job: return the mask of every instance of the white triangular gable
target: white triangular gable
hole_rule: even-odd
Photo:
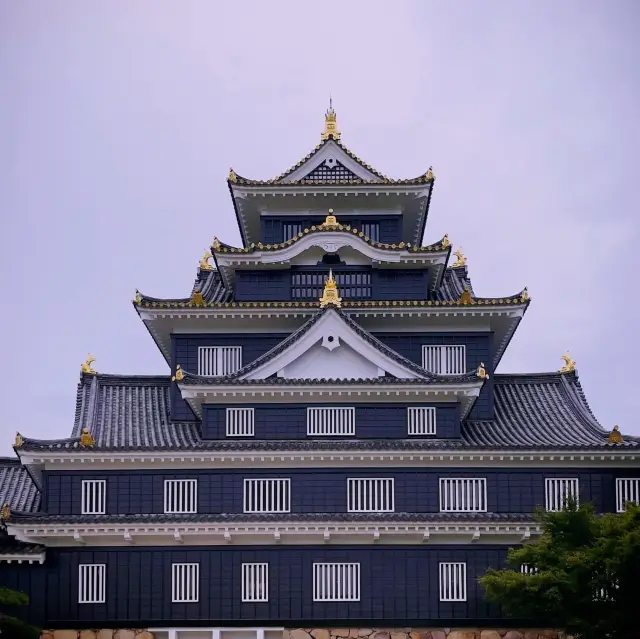
[[[274,375],[289,379],[370,379],[384,376],[388,374],[401,379],[415,379],[421,377],[414,370],[382,352],[359,334],[333,309],[329,309],[307,332],[285,349],[241,378],[249,380],[265,379]]]
[[[288,175],[279,181],[284,184],[303,179],[318,167],[324,165],[331,169],[338,162],[343,165],[346,169],[359,178],[366,181],[381,182],[380,178],[372,172],[368,170],[355,160],[340,146],[332,140],[329,140],[323,147],[310,158]]]

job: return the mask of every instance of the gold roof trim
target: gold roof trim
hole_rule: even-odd
[[[199,260],[199,269],[206,271],[210,271],[215,270],[214,266],[209,263],[209,260],[213,258],[211,251],[206,250],[203,257]]]
[[[342,299],[339,295],[336,281],[332,274],[331,268],[330,271],[329,276],[325,283],[323,294],[319,301],[321,309],[329,306],[333,306],[340,308],[342,304]]]
[[[84,427],[81,432],[80,441],[80,445],[84,447],[92,447],[96,444],[95,440],[88,430],[88,428]]]
[[[8,521],[10,519],[11,515],[11,511],[9,506],[8,503],[5,503],[0,511],[0,520],[4,521]]]
[[[19,447],[23,446],[24,442],[23,438],[19,432],[16,432],[15,440],[14,443],[14,447],[19,448]]]
[[[89,353],[86,359],[81,366],[81,372],[85,374],[96,374],[97,372],[91,365],[97,360],[93,355]]]
[[[614,425],[613,429],[608,436],[607,442],[611,444],[616,444],[623,443],[623,437],[619,430],[619,425]]]
[[[467,259],[464,255],[462,251],[462,247],[453,252],[457,259],[455,263],[451,265],[451,268],[456,268],[466,266],[467,262]]]
[[[182,381],[184,378],[184,372],[182,368],[181,369],[181,365],[177,364],[176,367],[175,374],[172,376],[171,381],[176,382]]]
[[[565,364],[558,372],[561,373],[565,373],[574,372],[576,369],[576,362],[570,356],[568,350],[565,354],[561,355],[561,359],[563,360]]]
[[[321,134],[321,140],[325,141],[329,139],[340,140],[341,135],[337,127],[337,117],[332,105],[332,99],[330,99],[329,107],[325,114],[325,124],[323,132]]]

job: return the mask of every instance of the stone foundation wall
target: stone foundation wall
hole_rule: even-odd
[[[84,630],[80,631],[72,630],[45,630],[41,635],[41,639],[154,639],[153,634],[145,630],[137,629],[102,629],[100,630]]]

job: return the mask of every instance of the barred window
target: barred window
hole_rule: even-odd
[[[245,437],[254,436],[254,408],[226,408],[226,435],[236,437]]]
[[[312,436],[351,436],[355,435],[355,408],[351,407],[309,407],[307,410],[307,435]]]
[[[172,603],[194,603],[199,601],[199,563],[172,563]]]
[[[94,604],[105,603],[106,599],[106,564],[79,564],[79,590],[78,603],[83,604]]]
[[[285,242],[295,237],[302,232],[303,228],[302,223],[283,223],[283,241]]]
[[[380,237],[379,228],[379,222],[373,222],[371,223],[362,223],[359,230],[363,232],[365,236],[369,237],[369,239],[375,242],[378,242]]]
[[[106,514],[106,480],[82,480],[81,489],[81,514]]]
[[[242,602],[268,602],[268,563],[242,563]]]
[[[547,511],[560,511],[564,509],[567,501],[570,497],[577,501],[579,497],[579,487],[577,478],[545,478],[545,506]]]
[[[486,512],[487,508],[486,478],[440,478],[440,512]]]
[[[204,346],[198,348],[198,375],[210,377],[224,376],[232,374],[238,371],[242,366],[242,346]]]
[[[326,601],[334,602],[360,601],[360,563],[313,563],[313,601],[318,602]]]
[[[616,481],[616,508],[617,512],[624,512],[626,503],[631,503],[640,504],[640,479],[634,478],[618,478]]]
[[[244,497],[243,501],[245,513],[286,513],[290,512],[290,479],[279,479],[244,479]]]
[[[164,513],[197,513],[197,479],[180,479],[178,480],[165,480],[164,485]]]
[[[440,592],[440,601],[447,602],[466,601],[467,597],[466,576],[466,563],[462,562],[442,562],[439,564]]]
[[[423,345],[422,352],[423,368],[433,373],[444,375],[451,375],[464,374],[466,372],[466,347],[463,345],[447,345],[443,346]]]
[[[348,481],[348,512],[394,512],[394,478],[350,478]]]
[[[408,425],[408,435],[436,435],[436,407],[410,407],[407,409]]]
[[[520,565],[520,570],[521,574],[529,575],[533,574],[537,574],[539,572],[538,568],[525,564]]]

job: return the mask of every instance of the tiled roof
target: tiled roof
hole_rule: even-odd
[[[623,444],[607,444],[608,431],[603,430],[590,412],[577,377],[574,373],[546,373],[527,375],[496,375],[494,379],[495,420],[468,420],[463,422],[461,439],[426,439],[338,440],[205,441],[201,439],[198,425],[194,423],[171,423],[169,415],[169,378],[165,376],[147,377],[104,375],[84,375],[78,387],[78,409],[72,438],[58,441],[24,439],[23,448],[27,450],[79,450],[79,430],[86,424],[96,441],[95,450],[197,451],[201,450],[227,452],[240,451],[369,451],[490,450],[510,449],[545,450],[605,450],[640,449],[640,438],[625,436]],[[20,499],[9,490],[17,505],[13,508],[21,511]],[[11,460],[15,468],[18,462]]]
[[[10,536],[4,532],[0,530],[0,561],[4,558],[9,558],[14,555],[26,556],[29,555],[40,555],[45,552],[44,546],[29,543],[21,542]]]
[[[210,514],[146,514],[124,515],[52,515],[40,514],[36,516],[28,514],[13,513],[11,523],[26,523],[36,519],[39,525],[64,523],[69,524],[87,524],[91,523],[118,524],[130,524],[150,522],[159,523],[209,523],[218,522],[223,523],[276,522],[280,523],[329,521],[340,522],[435,522],[494,522],[507,521],[512,522],[531,521],[531,514],[521,513],[405,513],[401,512],[387,513],[319,513],[261,514],[228,513]]]
[[[0,507],[7,504],[11,510],[26,511],[37,511],[40,505],[40,492],[25,468],[21,465],[19,460],[15,458],[0,458]]]
[[[208,377],[200,376],[184,371],[185,376],[181,383],[192,384],[227,384],[231,383],[250,384],[287,384],[294,385],[308,383],[324,383],[379,384],[392,383],[396,384],[421,383],[458,383],[468,381],[477,381],[478,377],[475,372],[468,373],[461,375],[438,375],[427,371],[423,368],[394,351],[368,332],[341,310],[330,307],[324,307],[298,329],[269,351],[231,375],[216,377]],[[294,344],[316,324],[328,312],[336,312],[349,328],[384,355],[419,375],[419,379],[400,379],[392,377],[384,377],[369,379],[337,380],[314,379],[304,380],[280,378],[271,378],[267,380],[248,380],[242,379],[245,375],[259,367]]]
[[[466,267],[450,268],[445,269],[440,286],[435,292],[434,298],[441,302],[450,302],[459,300],[466,287],[474,298],[475,296],[470,278],[469,279]]]

